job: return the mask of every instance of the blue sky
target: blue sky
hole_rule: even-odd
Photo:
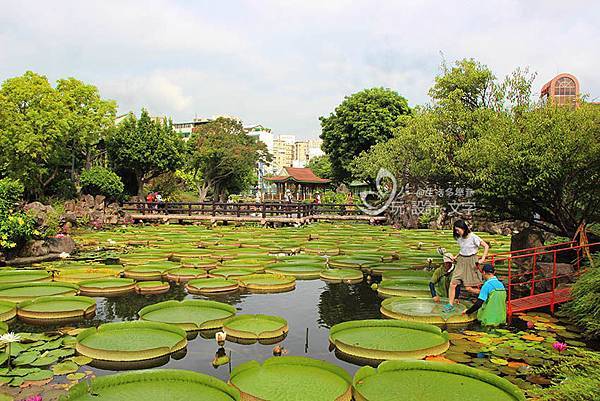
[[[535,84],[537,88],[560,72],[571,72],[579,78],[583,92],[600,99],[599,47],[600,29],[600,3],[593,1],[519,1],[499,0],[477,1],[344,1],[340,0],[142,1],[0,1],[0,81],[30,70],[47,75],[50,80],[73,76],[98,86],[104,97],[117,100],[121,113],[147,107],[153,115],[169,115],[176,121],[219,115],[237,116],[247,123],[259,123],[272,128],[276,134],[295,134],[301,138],[316,138],[320,132],[318,117],[329,114],[346,96],[367,87],[382,86],[397,90],[413,105],[428,102],[427,94],[443,57],[450,62],[465,57],[473,57],[486,64],[500,77],[519,67],[528,66],[539,75]]]

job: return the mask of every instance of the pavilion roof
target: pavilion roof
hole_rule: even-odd
[[[266,180],[274,182],[285,182],[292,181],[302,183],[327,184],[331,182],[331,180],[318,177],[314,173],[310,168],[306,168],[284,167],[285,171],[288,175],[284,175],[269,177],[265,177]]]

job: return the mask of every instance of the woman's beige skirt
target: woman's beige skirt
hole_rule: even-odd
[[[469,256],[464,256],[460,255],[457,257],[456,264],[452,277],[452,281],[461,282],[465,286],[469,287],[473,287],[478,286],[482,284],[482,276],[477,266],[478,257],[476,254]]]

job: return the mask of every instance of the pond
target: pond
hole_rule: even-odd
[[[395,256],[387,262],[397,264],[399,269],[422,269],[442,261],[436,249],[441,246],[456,252],[451,233],[447,231],[413,230],[409,231],[364,225],[350,225],[316,224],[309,227],[270,229],[256,227],[152,226],[137,226],[108,231],[82,232],[74,235],[81,251],[71,260],[42,265],[59,276],[65,272],[90,274],[108,269],[120,271],[119,261],[127,266],[165,262],[167,258],[180,261],[176,265],[191,258],[226,266],[236,266],[272,263],[274,258],[304,257],[312,257],[324,261],[329,257],[339,263],[360,264],[374,256],[378,258]],[[288,335],[278,343],[288,355],[305,356],[331,362],[353,375],[361,364],[344,361],[331,351],[329,343],[329,329],[338,323],[364,319],[381,319],[380,306],[382,300],[371,286],[382,279],[377,275],[370,276],[365,266],[365,280],[355,284],[325,282],[321,279],[297,280],[293,291],[274,293],[257,293],[244,290],[219,294],[203,295],[189,295],[183,284],[171,283],[168,292],[157,295],[129,294],[110,298],[96,297],[96,312],[93,318],[69,324],[75,327],[93,327],[104,323],[138,320],[138,312],[144,307],[168,300],[201,299],[223,302],[234,307],[238,314],[266,314],[286,319],[289,327]],[[524,389],[531,389],[534,382],[547,383],[541,378],[526,381],[531,372],[517,372],[517,368],[538,363],[546,357],[538,345],[560,337],[559,332],[572,339],[578,336],[576,332],[569,331],[554,318],[543,314],[526,316],[525,320],[534,321],[542,336],[531,336],[531,345],[523,346],[523,321],[503,332],[484,333],[478,325],[445,328],[451,333],[451,346],[444,359],[472,365],[507,377]],[[228,381],[232,367],[251,360],[263,361],[273,355],[275,345],[252,344],[244,345],[229,341],[225,342],[225,353],[231,357],[230,363],[214,368],[213,360],[219,349],[212,332],[204,338],[200,335],[189,339],[186,352],[161,363],[161,368],[184,369],[203,373]],[[9,330],[17,332],[45,332],[60,329],[63,325],[32,325],[13,320]],[[509,246],[509,237],[480,234],[492,247],[492,252],[506,251]],[[97,376],[112,374],[113,370],[84,366],[82,370]],[[526,354],[526,348],[536,349],[533,356],[505,353],[505,349],[516,347]],[[495,349],[482,348],[479,356],[472,352],[474,347],[487,345],[490,341],[499,345]],[[503,336],[512,340],[503,347],[500,340]],[[55,382],[69,382],[56,376]],[[531,363],[521,362],[529,356]]]

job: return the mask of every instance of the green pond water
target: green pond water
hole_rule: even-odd
[[[239,261],[246,259],[256,262],[259,257],[269,262],[285,255],[269,255],[269,250],[308,247],[326,250],[345,249],[345,255],[359,254],[363,259],[365,254],[382,255],[397,252],[400,260],[393,262],[404,268],[425,268],[430,257],[436,264],[442,261],[435,248],[441,246],[456,254],[457,248],[450,231],[404,230],[356,224],[352,225],[315,224],[307,227],[271,229],[248,226],[207,228],[202,226],[137,226],[110,231],[79,232],[74,237],[80,249],[76,262],[63,262],[49,263],[44,266],[67,270],[72,266],[106,267],[103,262],[120,258],[141,261],[166,260],[169,255],[178,254],[212,263],[219,259]],[[362,363],[337,356],[329,348],[329,328],[338,323],[353,320],[382,318],[380,306],[382,300],[370,286],[382,279],[374,276],[357,284],[327,283],[319,279],[297,280],[295,290],[283,293],[267,294],[236,291],[228,293],[204,295],[187,295],[183,284],[172,283],[169,292],[158,295],[141,295],[133,293],[124,296],[107,298],[98,297],[96,316],[84,321],[68,324],[77,327],[90,327],[109,322],[137,320],[137,312],[143,307],[167,300],[204,299],[223,302],[235,307],[238,314],[261,314],[277,316],[287,320],[290,331],[281,343],[288,355],[306,356],[331,362],[343,368],[352,376]],[[231,368],[250,360],[263,361],[272,356],[273,346],[260,344],[244,345],[226,341],[225,352],[231,355],[231,364],[214,368],[212,362],[219,348],[211,334],[205,338],[201,335],[189,340],[186,353],[166,361],[161,368],[185,369],[204,373],[228,381]],[[508,251],[510,237],[480,234],[492,247],[491,252]],[[34,326],[15,321],[9,324],[11,332],[40,332],[55,329],[60,326]],[[474,337],[461,338],[463,330],[482,331],[476,323],[468,327],[448,328],[449,333],[458,333],[457,340],[468,341]],[[464,355],[468,345],[457,341],[448,352]],[[85,366],[99,376],[115,372]],[[148,248],[128,244],[134,241],[150,241]],[[325,269],[326,258],[312,255],[311,259],[321,260]],[[136,347],[135,340],[131,339],[124,343]],[[482,364],[490,372],[494,367]],[[452,349],[457,344],[465,349]],[[513,332],[524,327],[517,328],[509,328]],[[470,354],[469,363],[476,356]]]

